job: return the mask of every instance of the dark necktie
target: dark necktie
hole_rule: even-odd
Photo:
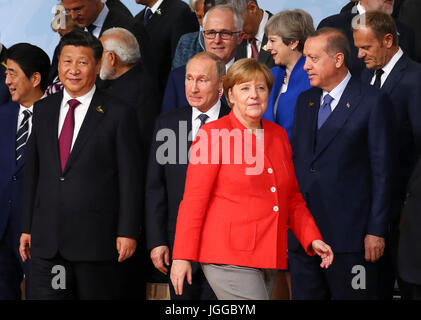
[[[21,159],[24,152],[25,146],[28,138],[29,126],[29,119],[32,115],[31,111],[27,110],[23,110],[24,117],[19,127],[16,138],[16,164]]]
[[[258,59],[258,54],[259,54],[256,42],[256,39],[254,38],[252,39],[250,39],[249,42],[251,46],[251,58]]]
[[[200,128],[204,125],[206,121],[209,117],[209,116],[203,113],[198,116],[198,117],[201,122],[199,129],[200,131]]]
[[[323,104],[321,106],[318,113],[318,130],[322,126],[327,119],[331,113],[331,103],[333,100],[333,99],[328,93],[324,98]]]
[[[62,171],[64,171],[65,166],[67,162],[71,149],[72,142],[73,138],[74,124],[75,126],[74,112],[75,108],[81,103],[75,99],[70,99],[68,102],[69,108],[64,121],[62,129],[59,138],[60,159]]]
[[[91,25],[87,26],[87,30],[92,36],[93,34],[93,32],[96,28],[97,27],[93,24],[89,24]]]
[[[153,14],[152,10],[150,8],[146,8],[145,15],[144,13],[144,18],[143,22],[144,26],[146,26],[150,19]]]
[[[381,77],[384,72],[383,69],[379,69],[375,71],[375,80],[373,86],[380,89],[381,87]]]

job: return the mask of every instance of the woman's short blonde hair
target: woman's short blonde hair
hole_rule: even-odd
[[[224,79],[223,86],[225,94],[228,104],[232,107],[230,100],[229,102],[228,94],[229,90],[233,88],[234,85],[243,83],[251,81],[257,77],[259,73],[263,75],[264,78],[269,91],[270,92],[272,88],[274,79],[272,74],[268,67],[264,64],[260,63],[255,59],[249,58],[245,58],[237,61],[229,68],[227,73]]]

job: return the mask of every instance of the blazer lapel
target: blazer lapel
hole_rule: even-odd
[[[320,154],[330,143],[342,128],[350,115],[354,112],[354,110],[358,107],[361,95],[360,94],[360,89],[357,83],[351,79],[344,91],[338,104],[334,110],[324,124],[318,131],[317,136],[317,142],[313,160],[314,161]],[[317,120],[316,125],[317,127]],[[320,96],[319,99],[320,102]]]
[[[402,56],[398,61],[387,78],[383,85],[381,89],[385,92],[389,94],[393,91],[394,87],[399,83],[405,72],[408,66],[408,61],[405,56]]]
[[[311,127],[311,133],[310,131],[311,138],[311,142],[313,147],[312,151],[314,155],[314,153],[316,145],[317,131],[317,123],[318,113],[320,106],[320,98],[323,90],[319,89],[315,88],[315,89],[310,97],[310,99],[307,105],[310,111],[309,112]]]
[[[88,139],[92,135],[96,128],[99,122],[102,118],[106,112],[106,107],[102,104],[102,100],[100,96],[100,93],[96,90],[92,99],[75,142],[70,154],[64,170],[64,174],[68,171],[74,161],[80,153]]]
[[[55,170],[58,172],[59,176],[62,174],[60,161],[59,150],[59,140],[58,125],[61,106],[61,103],[63,99],[63,94],[61,91],[60,93],[50,96],[51,101],[52,102],[48,104],[53,108],[52,112],[48,113],[49,118],[46,126],[48,126],[46,129],[46,143],[48,143],[49,147],[48,149],[52,151],[52,155],[57,166]]]

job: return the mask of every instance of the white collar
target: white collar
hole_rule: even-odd
[[[97,17],[97,18],[92,24],[97,28],[102,29],[104,23],[107,16],[109,12],[109,10],[106,4],[104,2],[104,6],[103,8]]]
[[[82,104],[83,104],[91,100],[93,96],[96,89],[96,85],[94,84],[90,91],[85,94],[85,95],[74,98],[69,95],[69,94],[64,87],[63,92],[63,96],[64,106],[67,105],[67,102],[72,99],[76,99]]]
[[[198,116],[203,113],[207,115],[208,115],[209,119],[212,119],[212,121],[218,119],[219,114],[221,105],[221,102],[219,98],[215,105],[212,106],[208,111],[204,112],[202,112],[198,109],[194,107],[192,107],[192,118],[193,120],[197,119]]]
[[[24,110],[29,110],[32,114],[33,112],[33,105],[28,108],[27,108],[22,105],[20,105],[19,115],[23,113]]]
[[[228,63],[227,62],[225,66],[226,68],[226,72],[227,72],[230,66],[235,62],[235,58],[232,58]]]
[[[365,13],[366,11],[366,9],[359,3],[361,2],[358,2],[357,7],[358,12],[360,15]]]
[[[385,74],[389,75],[396,64],[403,55],[403,52],[401,48],[399,46],[399,49],[390,60],[382,69],[383,70]]]
[[[164,0],[159,0],[150,8],[153,14],[154,13],[155,13]]]

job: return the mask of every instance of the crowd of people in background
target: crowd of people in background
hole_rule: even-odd
[[[421,299],[420,197],[421,193],[421,28],[420,24],[421,2],[417,0],[352,0],[337,14],[325,18],[315,27],[311,13],[299,9],[270,12],[259,6],[258,0],[189,0],[135,0],[144,7],[135,17],[120,0],[61,0],[50,28],[61,36],[51,60],[43,49],[28,43],[0,46],[0,300],[124,299],[228,300],[368,300]],[[155,294],[161,285],[165,294]]]

